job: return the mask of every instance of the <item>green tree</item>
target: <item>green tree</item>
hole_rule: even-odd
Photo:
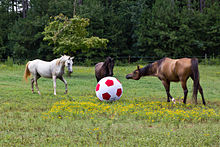
[[[8,46],[8,34],[10,31],[14,23],[17,19],[18,15],[14,10],[15,4],[13,8],[12,5],[14,1],[8,0],[3,0],[5,1],[0,1],[0,13],[1,11],[0,20],[0,59],[7,59],[8,56],[11,56],[11,50]],[[16,7],[17,9],[17,6]]]
[[[101,39],[98,37],[88,37],[88,33],[86,29],[86,28],[89,24],[89,19],[83,18],[81,18],[77,16],[75,16],[72,18],[65,17],[63,14],[61,14],[55,17],[54,17],[52,21],[50,21],[49,25],[45,27],[43,34],[45,35],[44,39],[45,41],[49,41],[49,45],[53,45],[54,47],[54,53],[63,54],[73,54],[77,52],[78,51],[88,51],[88,49],[95,48],[106,48],[108,40],[106,39]]]
[[[10,29],[9,33],[7,35],[8,41],[7,46],[10,50],[11,55],[16,60],[14,61],[22,63],[26,60],[29,60],[38,58],[46,60],[50,60],[54,58],[53,52],[51,47],[47,45],[47,42],[43,42],[43,34],[41,33],[44,29],[44,27],[47,23],[49,19],[49,16],[47,15],[48,11],[48,4],[49,0],[31,0],[30,3],[30,8],[25,13],[25,18],[23,18],[23,13],[20,14],[22,15],[18,18]]]
[[[219,17],[219,2],[212,3],[212,1],[206,1],[206,7],[204,7],[202,12],[200,11],[198,3],[195,1],[190,1],[192,2],[186,1],[160,0],[156,0],[155,4],[153,5],[152,9],[141,9],[140,24],[135,32],[137,35],[137,47],[142,50],[138,50],[145,53],[151,56],[156,56],[159,58],[166,56],[178,58],[178,57],[197,56],[204,56],[206,52],[209,55],[215,54],[219,54],[219,38]]]

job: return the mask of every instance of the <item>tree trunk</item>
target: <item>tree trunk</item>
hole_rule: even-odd
[[[25,0],[22,0],[22,5],[23,11],[22,9],[23,18],[27,17],[26,16],[26,11]]]
[[[12,12],[14,12],[14,8],[15,4],[14,6],[15,1],[14,0],[10,1],[12,2]]]
[[[171,2],[172,8],[173,8],[175,4],[174,0],[171,0]]]
[[[24,18],[26,18],[27,13],[28,9],[28,1],[30,0],[22,0],[22,5],[23,11],[22,9],[23,17]]]
[[[202,14],[204,7],[205,9],[205,0],[200,0],[200,11]]]
[[[15,1],[16,3],[15,7],[16,5],[16,15],[18,12],[18,1],[17,0]]]
[[[78,0],[78,5],[82,5],[83,4],[83,0]]]
[[[26,0],[26,14],[28,10],[28,0]]]
[[[191,0],[188,0],[187,5],[189,11],[191,8]]]
[[[73,9],[73,18],[76,14],[76,0],[74,0]]]

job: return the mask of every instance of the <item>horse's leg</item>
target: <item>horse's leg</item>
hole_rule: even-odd
[[[32,77],[31,82],[32,93],[34,93],[34,77],[33,79]]]
[[[186,83],[186,81],[181,81],[181,85],[184,92],[184,98],[183,103],[186,104],[186,102],[188,91]]]
[[[66,81],[63,77],[62,75],[59,79],[64,82],[65,86],[65,94],[67,94],[68,90],[67,86],[67,82]]]
[[[162,81],[163,86],[164,85],[167,95],[167,102],[170,102],[169,95],[169,90],[170,84],[165,81]]]
[[[54,95],[56,95],[56,76],[53,76],[53,81],[54,91]]]
[[[36,75],[35,77],[34,75],[34,79],[35,85],[39,95],[41,95],[38,87],[37,81],[40,77]]]
[[[170,94],[170,81],[168,81],[162,80],[162,84],[163,84],[166,90],[167,96],[167,102],[170,102],[170,99],[168,98],[172,98],[171,99],[175,104],[175,100]]]
[[[206,105],[205,98],[204,100],[203,90],[199,82],[199,91],[202,97],[203,104]]]
[[[97,82],[97,83],[101,80],[97,77],[96,76]]]

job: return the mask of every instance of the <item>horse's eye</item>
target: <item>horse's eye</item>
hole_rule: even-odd
[[[67,64],[70,65],[70,63]]]
[[[134,73],[135,77],[138,73],[136,70]]]

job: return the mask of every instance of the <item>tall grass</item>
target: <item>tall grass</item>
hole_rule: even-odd
[[[178,100],[179,104],[175,105],[166,102],[166,94],[164,88],[159,80],[154,77],[144,77],[138,81],[126,80],[125,75],[135,69],[135,66],[115,67],[114,74],[122,82],[124,93],[120,100],[112,103],[104,103],[99,101],[95,94],[96,81],[93,67],[85,67],[79,66],[73,67],[74,72],[71,77],[64,76],[68,83],[69,93],[64,96],[65,87],[61,81],[57,81],[57,96],[53,96],[53,85],[51,79],[39,79],[38,83],[42,96],[39,96],[36,91],[33,95],[29,84],[23,81],[24,66],[13,65],[9,66],[0,64],[0,145],[3,146],[100,146],[219,146],[220,131],[219,122],[220,106],[219,93],[220,89],[219,70],[220,66],[207,66],[203,65],[199,67],[200,71],[200,79],[204,92],[205,98],[208,103],[205,107],[201,104],[201,96],[198,97],[199,105],[195,106],[191,104],[192,86],[192,81],[188,80],[188,84],[189,93],[187,101],[187,105],[183,105],[181,101],[183,94],[180,83],[171,83],[171,94]],[[79,112],[77,114],[72,112]]]

